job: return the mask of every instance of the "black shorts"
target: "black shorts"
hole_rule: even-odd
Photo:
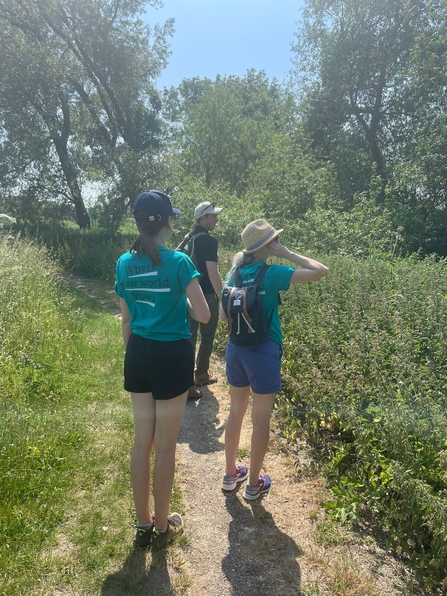
[[[170,342],[151,340],[132,333],[127,344],[124,362],[124,389],[129,392],[136,393],[152,393],[154,399],[159,400],[171,399],[185,393],[193,384],[194,358],[192,346],[188,340],[184,339]]]

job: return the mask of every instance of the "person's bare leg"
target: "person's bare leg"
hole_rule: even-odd
[[[152,515],[150,509],[151,471],[151,456],[154,438],[155,420],[155,402],[151,393],[131,393],[132,404],[134,419],[134,444],[132,452],[130,466],[133,495],[138,523],[139,525],[152,524]]]
[[[187,396],[187,392],[170,400],[156,400],[155,446],[155,459],[153,485],[155,516],[155,528],[163,533],[168,525],[168,518],[175,468],[175,456],[177,440],[183,418]]]
[[[225,474],[232,475],[236,473],[236,456],[239,443],[242,423],[248,405],[250,390],[250,386],[242,387],[235,387],[229,384],[229,389],[231,402],[229,415],[226,423],[225,434],[225,447],[226,467]]]
[[[251,442],[251,452],[249,482],[250,485],[257,485],[259,476],[268,447],[270,427],[271,414],[276,393],[270,394],[259,394],[253,393],[252,418],[253,428]]]

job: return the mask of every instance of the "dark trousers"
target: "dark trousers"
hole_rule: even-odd
[[[200,375],[208,372],[210,358],[213,348],[213,344],[218,321],[218,297],[214,294],[205,294],[205,298],[208,304],[211,316],[207,324],[200,323],[190,317],[190,326],[191,336],[190,341],[195,354],[199,325],[200,327],[200,337],[201,339],[196,360],[195,374]]]

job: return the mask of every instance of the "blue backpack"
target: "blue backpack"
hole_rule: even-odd
[[[225,285],[222,292],[222,306],[226,314],[228,321],[228,335],[231,342],[238,346],[251,348],[260,346],[268,340],[271,320],[267,319],[261,299],[258,293],[258,286],[269,266],[265,263],[258,271],[253,281],[250,285],[243,286],[239,269],[237,269],[233,277],[234,286]]]

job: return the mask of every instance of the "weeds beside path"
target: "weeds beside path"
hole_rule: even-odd
[[[101,568],[74,552],[63,532],[55,553],[59,556],[66,550],[67,566],[71,556],[83,581],[63,581],[64,589],[44,592],[59,595],[148,596],[176,595],[187,596],[299,596],[393,596],[425,593],[413,585],[410,574],[370,537],[349,533],[326,519],[322,506],[324,486],[321,478],[310,473],[305,444],[297,454],[283,440],[273,423],[270,449],[265,461],[265,471],[271,475],[273,482],[271,493],[252,503],[244,502],[241,489],[225,495],[220,487],[224,466],[223,439],[229,400],[222,360],[213,359],[213,371],[219,376],[219,383],[203,389],[203,398],[196,402],[188,402],[178,444],[178,472],[174,497],[181,506],[185,521],[185,537],[165,552],[153,557],[150,551],[134,551],[130,546],[132,538],[132,514],[128,480],[122,481],[112,500],[105,486],[117,480],[117,475],[127,473],[131,427],[124,399],[105,410],[92,405],[92,427],[97,429],[97,444],[109,458],[105,476],[98,487],[104,498],[91,502],[91,487],[80,488],[78,510],[72,511],[72,519],[93,518],[100,502],[111,522],[102,533],[107,534],[108,562]],[[73,287],[90,295],[114,315],[118,314],[117,299],[109,285],[64,275],[64,279]],[[239,453],[242,463],[249,464],[250,419],[247,415],[243,428]]]

